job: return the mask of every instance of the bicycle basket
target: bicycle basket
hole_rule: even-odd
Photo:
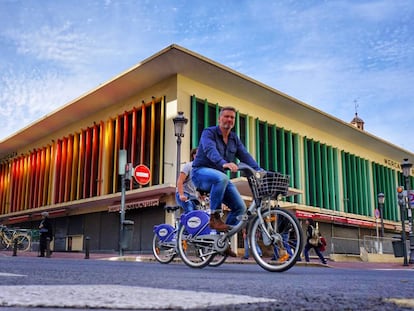
[[[278,195],[286,196],[288,191],[290,176],[275,172],[267,171],[262,177],[258,178],[254,176],[249,176],[249,183],[251,187],[254,197],[258,199],[269,198],[277,198]]]

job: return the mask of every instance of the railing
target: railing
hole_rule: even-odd
[[[393,238],[385,237],[365,236],[364,235],[363,239],[355,239],[336,237],[332,237],[329,250],[331,254],[335,254],[360,255],[360,247],[363,247],[368,253],[377,254],[394,254],[392,242],[401,238],[399,237]],[[409,241],[406,240],[407,250],[409,250]]]

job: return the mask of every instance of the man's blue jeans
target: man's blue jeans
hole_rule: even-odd
[[[245,212],[246,206],[237,189],[226,174],[218,170],[210,168],[201,167],[199,168],[193,168],[191,173],[193,184],[199,189],[210,192],[210,205],[211,213],[213,213],[217,210],[221,210],[221,204],[223,203],[228,206],[231,211],[227,217],[226,224],[231,225],[235,225],[238,223],[237,216],[241,215]]]

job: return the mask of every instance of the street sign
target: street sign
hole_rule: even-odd
[[[380,218],[380,213],[379,209],[375,209],[375,218]]]
[[[148,167],[144,165],[140,164],[141,165],[136,166],[134,170],[134,177],[137,182],[141,185],[145,185],[149,183],[151,178],[151,173]]]

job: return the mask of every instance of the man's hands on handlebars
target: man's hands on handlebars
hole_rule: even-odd
[[[237,172],[238,170],[238,165],[234,163],[230,162],[231,163],[227,163],[223,164],[223,169],[227,170],[225,169],[227,169],[231,171],[232,172]]]

